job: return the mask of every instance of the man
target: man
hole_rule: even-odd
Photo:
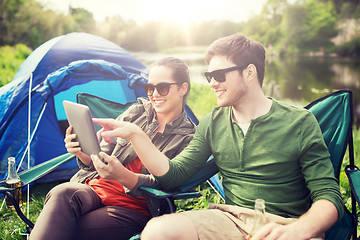
[[[252,240],[265,239],[308,239],[320,237],[343,215],[343,204],[325,143],[315,117],[308,111],[266,97],[262,92],[265,64],[265,50],[261,44],[241,34],[235,34],[215,41],[207,50],[206,57],[209,71],[205,75],[216,95],[219,106],[201,120],[193,139],[185,150],[170,161],[157,150],[140,130],[128,124],[116,125],[104,121],[100,124],[104,126],[103,138],[115,136],[129,138],[143,163],[156,178],[164,188],[171,189],[181,184],[202,167],[210,155],[214,156],[223,179],[226,205],[217,205],[208,210],[194,211],[165,215],[150,221],[142,234],[142,239],[246,239],[249,234],[253,234]],[[269,222],[254,234],[246,221],[252,217],[253,202],[258,198],[266,200],[266,211],[274,215],[268,215]],[[99,161],[95,156],[92,161]]]

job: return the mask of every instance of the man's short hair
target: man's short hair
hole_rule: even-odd
[[[254,40],[248,38],[243,34],[238,33],[225,37],[221,38],[213,42],[208,48],[205,54],[205,61],[208,65],[213,56],[224,56],[228,58],[232,62],[237,65],[250,64],[254,64],[257,70],[258,81],[259,81],[261,87],[263,82],[265,70],[265,50],[263,46],[258,42]]]

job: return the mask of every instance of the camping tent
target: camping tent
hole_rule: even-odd
[[[83,92],[99,96],[109,100],[124,103],[135,101],[137,97],[146,96],[140,85],[146,81],[147,68],[118,45],[99,37],[84,33],[71,33],[50,40],[38,47],[25,61],[19,69],[12,81],[0,89],[0,179],[5,177],[7,169],[7,160],[8,156],[14,156],[20,171],[67,152],[64,146],[64,132],[59,123],[66,121],[66,117],[62,105],[62,100],[76,101],[76,92]],[[72,161],[53,174],[48,180],[67,179],[73,174],[77,167],[76,162]]]

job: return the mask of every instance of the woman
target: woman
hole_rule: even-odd
[[[114,140],[104,138],[101,144],[102,153],[100,153],[105,162],[93,162],[90,157],[82,152],[78,142],[72,141],[76,138],[71,126],[66,130],[65,145],[69,153],[76,155],[80,169],[78,173],[74,175],[70,182],[58,185],[49,192],[46,198],[44,207],[29,238],[34,240],[43,239],[128,239],[133,235],[141,231],[151,217],[159,215],[167,211],[166,206],[161,200],[140,196],[139,186],[155,186],[156,182],[143,165],[127,139],[118,138]],[[195,131],[195,125],[187,118],[184,107],[190,87],[188,68],[181,60],[173,58],[165,58],[154,63],[150,71],[148,83],[144,85],[144,89],[150,99],[139,98],[138,103],[131,107],[114,121],[123,121],[132,123],[141,128],[148,136],[156,147],[170,158],[174,157],[189,143]]]

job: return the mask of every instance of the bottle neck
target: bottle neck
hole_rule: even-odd
[[[262,199],[256,199],[255,203],[254,208],[256,212],[259,212],[263,214],[265,213],[265,201]]]
[[[254,211],[253,226],[251,231],[250,234],[252,236],[262,227],[266,224],[265,209],[265,201],[261,199],[257,199],[255,202],[254,207]]]
[[[20,179],[17,173],[15,161],[11,159],[9,159],[8,164],[8,175],[7,180],[18,180]]]

